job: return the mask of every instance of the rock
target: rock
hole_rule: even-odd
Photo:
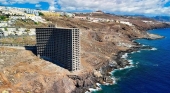
[[[151,39],[152,40],[164,38],[164,36],[162,36],[154,34],[148,34],[148,35],[147,39]]]
[[[100,72],[95,70],[94,73],[95,77],[101,77],[102,76]]]
[[[4,62],[4,60],[2,59],[0,59],[0,62]]]
[[[72,80],[67,77],[63,77],[63,79],[59,80],[54,82],[52,86],[47,92],[48,93],[72,93],[72,91],[74,91],[76,87],[73,81],[74,80]]]
[[[3,91],[1,92],[3,93],[9,93],[9,91],[5,90]]]
[[[93,85],[93,83],[90,79],[86,79],[84,82],[83,87],[87,87]]]
[[[84,81],[80,80],[75,81],[77,82],[76,87],[83,87],[84,83]]]

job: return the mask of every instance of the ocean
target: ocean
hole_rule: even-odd
[[[164,36],[165,36],[165,38],[156,40],[149,40],[143,39],[135,40],[139,43],[144,45],[145,46],[149,46],[154,47],[150,50],[139,50],[139,51],[128,54],[127,59],[133,63],[134,64],[130,67],[125,69],[119,70],[112,72],[112,76],[116,79],[116,84],[112,85],[100,85],[101,89],[102,90],[95,91],[91,93],[170,93],[170,28],[163,28],[165,29],[160,29],[150,30],[149,33],[158,34]]]

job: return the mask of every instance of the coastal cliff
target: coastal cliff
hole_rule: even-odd
[[[56,18],[45,17],[49,20],[61,27],[78,27],[81,31],[81,70],[79,71],[71,72],[54,64],[38,58],[34,54],[29,51],[23,50],[19,50],[1,47],[0,59],[0,65],[2,68],[0,75],[1,75],[0,81],[0,91],[7,91],[17,93],[77,93],[82,93],[86,91],[90,88],[94,88],[97,87],[96,83],[103,83],[105,82],[112,83],[112,81],[109,77],[109,73],[108,72],[115,69],[124,67],[130,64],[125,60],[120,57],[126,52],[130,52],[141,47],[136,43],[132,41],[135,39],[142,38],[153,39],[162,38],[161,36],[157,35],[150,34],[146,31],[152,29],[170,27],[170,25],[165,23],[157,22],[157,21],[145,18],[126,17],[104,14],[99,14],[97,15],[93,15],[93,17],[100,18],[105,18],[117,20],[113,22],[90,22],[86,20],[82,20],[73,18]],[[84,14],[80,16],[85,16]]]

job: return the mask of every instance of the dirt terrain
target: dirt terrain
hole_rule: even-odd
[[[158,36],[150,35],[145,31],[150,29],[168,27],[168,24],[158,22],[150,19],[144,18],[140,18],[126,17],[106,14],[96,15],[94,13],[93,17],[102,18],[106,18],[116,20],[118,21],[125,20],[128,22],[132,23],[132,25],[123,24],[119,22],[90,22],[86,20],[82,20],[73,18],[55,18],[45,17],[50,21],[51,21],[61,27],[78,27],[81,31],[80,36],[81,34],[81,71],[71,72],[52,63],[39,58],[34,54],[31,51],[1,47],[0,48],[0,92],[11,93],[81,93],[87,91],[88,88],[92,87],[96,87],[95,83],[99,82],[103,83],[103,78],[102,73],[99,72],[99,69],[107,65],[111,62],[118,65],[115,60],[117,57],[118,52],[127,50],[131,48],[135,47],[135,43],[132,42],[133,39],[142,38],[149,38],[160,37]],[[86,15],[80,15],[83,16],[88,16]]]

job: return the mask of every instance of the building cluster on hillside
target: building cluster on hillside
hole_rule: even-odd
[[[40,10],[36,10],[32,9],[22,8],[10,7],[6,7],[0,6],[0,11],[1,15],[8,15],[9,16],[9,20],[13,22],[18,19],[24,19],[22,20],[29,19],[30,19],[34,21],[35,22],[45,22],[45,19],[44,19],[40,16],[39,15]],[[9,23],[8,26],[10,26]],[[1,26],[2,28],[2,23]]]
[[[149,24],[157,24],[155,22],[151,21],[143,20],[144,23]],[[157,22],[158,24],[160,23],[158,22]]]
[[[75,16],[74,18],[76,19],[90,21],[88,22],[93,22],[97,23],[102,22],[108,22],[117,23],[124,24],[129,26],[133,26],[133,24],[129,22],[127,21],[129,20],[124,20],[116,19],[115,21],[115,19],[101,18],[94,17],[88,16]]]
[[[1,10],[3,14],[16,15],[18,15],[19,17],[19,15],[32,14],[36,16],[39,16],[39,11],[41,10],[37,10],[25,8],[20,8],[12,7],[8,7],[0,6],[0,10]]]
[[[24,8],[8,7],[0,6],[0,14],[4,15],[8,15],[9,16],[9,20],[12,22],[14,22],[16,20],[21,19],[25,20],[26,19],[30,19],[34,21],[35,22],[47,23],[46,22],[46,20],[41,17],[40,14],[41,13],[51,16],[59,17],[63,16],[70,17],[74,17],[75,15],[74,13],[60,12],[51,11],[41,10],[32,9]],[[6,26],[6,22],[5,24],[1,23],[3,24],[0,24],[0,27],[5,26]],[[8,25],[9,27],[9,24]]]
[[[79,15],[74,16],[75,19],[84,20],[91,22],[99,23],[100,22],[108,22],[117,23],[124,24],[129,26],[133,26],[134,25],[127,20],[116,19],[108,18],[104,18],[94,17],[93,14],[104,14],[104,12],[103,12],[99,10],[100,11],[96,11],[89,14],[90,13],[75,13]]]
[[[71,18],[75,17],[75,14],[73,13],[64,12],[56,11],[57,12],[51,11],[43,11],[45,10],[41,11],[44,15],[51,16],[59,17],[63,17],[63,16]]]
[[[50,11],[40,10],[30,9],[24,8],[8,7],[0,6],[0,14],[3,15],[7,15],[9,16],[8,20],[6,20],[0,21],[0,25],[1,29],[4,34],[4,36],[13,35],[21,35],[26,33],[25,30],[21,29],[11,28],[9,28],[13,26],[11,25],[14,24],[16,20],[20,19],[24,20],[29,19],[34,20],[32,21],[39,23],[37,22],[46,23],[47,21],[41,17],[41,12],[44,15],[53,17],[57,17],[59,18],[64,16],[66,17],[82,20],[86,20],[86,21],[98,23],[99,22],[110,22],[124,24],[129,26],[133,26],[133,24],[125,20],[113,19],[106,18],[102,18],[91,16],[94,14],[104,14],[104,12],[100,11],[101,10],[94,12],[93,12],[89,14],[83,14],[87,16],[80,16],[79,14],[79,16],[73,13],[61,12]],[[34,35],[35,31],[28,34],[33,35]],[[6,30],[3,28],[6,28],[10,30]],[[146,23],[145,20],[144,22]]]
[[[129,26],[133,26],[133,24],[129,22],[123,21],[119,21],[119,23],[124,24]]]
[[[100,22],[115,22],[115,20],[111,19],[103,18],[99,18],[86,16],[74,16],[75,19],[86,20],[92,22],[97,22],[95,23]]]
[[[43,15],[58,17],[64,16],[73,18],[75,15],[73,13],[61,12],[50,11],[40,10],[30,9],[26,8],[22,8],[10,7],[0,6],[0,16],[8,16],[8,20],[1,20],[0,23],[0,36],[4,36],[17,35],[26,35],[24,34],[31,35],[35,35],[35,29],[19,28],[14,27],[12,26],[15,22],[17,20],[22,19],[20,20],[25,20],[29,19],[35,22],[46,23],[47,21],[41,17],[40,13],[45,14]]]

